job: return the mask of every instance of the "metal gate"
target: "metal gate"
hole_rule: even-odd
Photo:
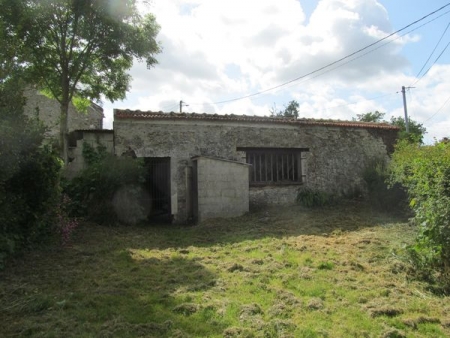
[[[150,158],[145,158],[145,166],[147,170],[146,185],[147,190],[149,191],[152,199],[152,206],[149,220],[157,222],[171,222],[170,175],[170,158],[166,157],[152,157]]]

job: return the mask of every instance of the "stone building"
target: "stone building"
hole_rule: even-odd
[[[92,102],[85,112],[78,112],[72,103],[69,106],[68,118],[69,144],[69,163],[65,171],[65,175],[69,177],[75,176],[79,171],[85,167],[85,163],[82,154],[82,143],[86,142],[92,145],[102,144],[110,153],[114,153],[113,134],[112,130],[103,130],[103,108]],[[47,128],[45,138],[58,140],[60,131],[60,105],[56,100],[49,98],[33,87],[29,87],[23,92],[27,102],[24,107],[24,112],[27,116],[39,118]]]
[[[46,135],[49,138],[59,138],[60,126],[60,105],[56,100],[49,98],[41,93],[35,88],[29,87],[23,92],[26,99],[26,103],[24,108],[24,112],[27,116],[38,117],[48,129]],[[68,121],[69,133],[78,130],[97,130],[103,128],[103,108],[93,103],[92,103],[85,113],[78,112],[72,104],[69,105]]]
[[[149,187],[153,198],[158,201],[162,212],[169,213],[175,222],[183,223],[191,219],[200,220],[213,217],[241,215],[250,209],[270,205],[295,203],[299,189],[304,187],[340,195],[365,188],[361,173],[374,158],[386,158],[393,148],[397,136],[398,128],[388,124],[300,119],[274,118],[252,116],[162,113],[121,110],[115,109],[114,114],[114,148],[117,156],[128,155],[145,158],[154,178]]]

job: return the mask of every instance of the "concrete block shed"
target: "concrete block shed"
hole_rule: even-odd
[[[241,216],[249,211],[249,169],[250,165],[245,163],[202,156],[192,157],[193,163],[192,207],[194,220],[201,221],[210,218]]]
[[[151,163],[158,163],[162,172],[156,182],[163,182],[164,189],[154,190],[165,199],[161,204],[166,206],[162,211],[170,213],[170,219],[177,223],[183,223],[195,219],[202,221],[207,218],[238,216],[250,209],[271,205],[295,203],[298,191],[304,187],[340,195],[358,189],[362,190],[366,187],[362,177],[363,170],[375,159],[388,157],[397,138],[398,128],[384,123],[376,123],[264,117],[255,116],[146,112],[115,109],[114,114],[114,149],[117,156],[132,154],[137,157],[142,157]]]

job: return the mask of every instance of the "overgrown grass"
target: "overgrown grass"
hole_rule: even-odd
[[[413,240],[414,230],[400,220],[360,205],[350,204],[332,208],[308,210],[297,207],[275,209],[253,214],[230,220],[214,220],[195,227],[165,226],[116,228],[87,224],[80,228],[72,247],[32,253],[13,263],[0,276],[0,331],[5,336],[64,337],[392,337],[445,337],[450,335],[450,304],[447,297],[437,296],[429,292],[426,285],[407,278],[408,264],[398,258],[402,248]]]

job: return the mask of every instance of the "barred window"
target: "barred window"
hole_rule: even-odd
[[[272,184],[276,185],[289,184],[300,184],[305,181],[304,162],[304,153],[309,149],[301,148],[238,148],[238,150],[246,151],[246,162],[251,165],[249,172],[249,180],[251,185],[268,185]]]

